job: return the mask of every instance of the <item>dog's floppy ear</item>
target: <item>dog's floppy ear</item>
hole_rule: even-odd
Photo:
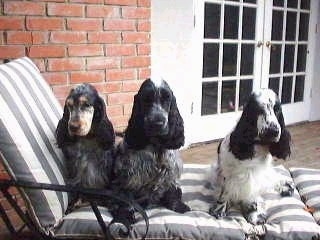
[[[71,140],[71,139],[68,133],[68,127],[69,115],[70,115],[68,107],[67,107],[65,103],[64,110],[62,118],[59,121],[57,126],[55,134],[56,134],[56,138],[58,147],[60,148],[67,142]]]
[[[162,137],[162,145],[168,149],[177,149],[184,145],[185,136],[184,135],[184,124],[183,119],[180,114],[177,106],[176,99],[174,95],[172,95],[172,101],[171,99],[170,109],[168,117],[169,132],[166,136]]]
[[[277,106],[275,108],[275,114],[281,127],[281,133],[280,140],[276,143],[272,143],[270,147],[270,153],[278,158],[285,159],[291,154],[291,136],[285,125],[285,123],[282,111],[280,104],[280,102],[276,102]]]
[[[237,124],[236,127],[230,136],[230,141],[229,146],[232,153],[240,160],[252,158],[254,154],[254,140],[258,133],[257,128],[257,117],[256,103],[253,95],[251,95],[244,109],[240,119]]]
[[[113,126],[111,122],[108,118],[106,112],[106,108],[104,100],[100,97],[98,96],[95,101],[94,106],[93,126],[92,128],[97,139],[102,147],[105,149],[109,149],[110,148],[114,145],[115,139],[115,135]]]
[[[129,120],[128,125],[125,132],[125,140],[129,147],[136,149],[142,149],[147,143],[147,138],[144,132],[144,118],[141,107],[141,102],[140,98],[139,93],[135,95],[134,100],[131,116]]]

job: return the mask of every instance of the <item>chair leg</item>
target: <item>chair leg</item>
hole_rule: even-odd
[[[90,201],[90,203],[91,207],[94,212],[98,222],[100,226],[104,236],[106,240],[114,240],[114,238],[110,232],[109,228],[108,228],[103,220],[103,219],[96,203],[97,202]]]

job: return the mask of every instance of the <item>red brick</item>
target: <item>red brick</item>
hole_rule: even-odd
[[[62,106],[67,96],[72,88],[72,86],[70,85],[55,85],[57,86],[52,86],[53,91],[55,96],[56,96],[58,100],[62,100],[59,102],[62,103]]]
[[[134,69],[111,69],[106,71],[106,80],[109,81],[115,81],[128,80],[132,80],[136,78],[136,70]]]
[[[6,16],[0,16],[0,30],[20,30],[24,29],[24,17]]]
[[[32,39],[31,32],[21,31],[8,31],[7,34],[7,44],[30,44],[32,43]]]
[[[107,96],[108,101],[108,105],[126,104],[133,103],[134,93],[125,93],[119,92],[121,93],[112,93],[108,94],[108,98]]]
[[[29,56],[32,57],[65,57],[66,53],[66,50],[64,46],[48,45],[34,45],[29,47]]]
[[[123,115],[123,107],[120,105],[114,105],[112,106],[106,106],[106,111],[108,116],[111,117],[119,116],[120,114],[120,116]]]
[[[137,47],[138,55],[150,55],[151,53],[151,48],[150,44],[138,44]]]
[[[26,21],[26,25],[28,30],[41,30],[45,31],[52,30],[63,30],[64,26],[64,19],[60,18],[46,17],[27,17]]]
[[[52,31],[50,37],[50,42],[55,43],[85,43],[87,39],[87,34],[84,32],[76,32],[58,31]]]
[[[68,73],[64,72],[46,72],[42,74],[43,76],[50,85],[58,85],[67,84],[68,82]]]
[[[10,15],[44,15],[45,13],[45,4],[40,2],[20,1],[5,1],[4,4],[4,13]]]
[[[110,119],[112,123],[115,128],[119,128],[127,126],[128,122],[130,116],[126,115],[122,115],[124,116],[118,116],[110,117]]]
[[[132,112],[133,104],[124,104],[123,107],[123,111],[124,115],[131,115]]]
[[[49,33],[46,31],[34,31],[36,32],[31,32],[32,42],[34,44],[41,44],[48,43]]]
[[[138,25],[137,27],[138,31],[145,32],[150,32],[151,30],[151,25],[150,21],[146,20],[148,21],[142,20],[138,20]]]
[[[101,82],[105,80],[105,75],[104,71],[91,71],[89,72],[71,72],[70,77],[70,82],[73,83],[82,83],[86,82],[88,83],[97,82]]]
[[[48,59],[48,70],[51,71],[66,71],[79,70],[83,70],[85,65],[85,59],[81,58],[65,58],[61,59]]]
[[[112,6],[94,5],[88,5],[86,9],[86,15],[87,17],[98,18],[116,18],[120,17],[120,8],[116,6]]]
[[[88,4],[102,3],[105,1],[103,0],[70,0],[70,2],[77,3],[90,3]]]
[[[144,8],[138,7],[140,8],[132,7],[123,7],[122,10],[122,16],[123,18],[138,19],[150,19],[151,12],[150,8]]]
[[[138,0],[138,6],[145,7],[151,7],[151,0]]]
[[[67,19],[67,28],[68,30],[85,31],[97,31],[102,30],[102,19]]]
[[[136,51],[136,49],[135,45],[128,45],[123,44],[119,45],[107,45],[106,48],[106,55],[109,56],[134,56]]]
[[[120,82],[105,82],[101,84],[94,84],[94,85],[100,93],[112,93],[119,92],[121,91],[122,83]]]
[[[87,58],[87,69],[90,70],[106,69],[119,68],[120,68],[120,58],[114,58],[98,57],[95,57],[91,58]]]
[[[141,68],[139,69],[138,70],[138,79],[143,80],[149,78],[150,78],[151,74],[151,69],[149,68]]]
[[[124,81],[122,84],[122,92],[137,92],[139,89],[141,85],[142,81],[140,80],[135,80],[133,81]]]
[[[98,44],[81,44],[77,45],[69,45],[68,50],[69,57],[70,56],[100,56],[104,55],[104,50],[102,45]]]
[[[141,67],[149,67],[150,65],[150,57],[140,56],[136,57],[123,57],[122,62],[122,67],[128,68]]]
[[[34,63],[35,63],[37,67],[40,71],[41,72],[46,72],[46,68],[45,63],[43,58],[38,58],[36,59],[32,59]]]
[[[51,16],[59,16],[78,17],[83,17],[84,15],[84,5],[77,4],[63,3],[49,3],[47,7],[48,9],[48,15]]]
[[[25,56],[25,47],[23,46],[0,46],[0,58],[17,58]]]
[[[118,5],[126,5],[135,6],[137,5],[137,1],[135,0],[105,0],[105,2],[104,0],[105,4]]]
[[[123,31],[132,31],[136,30],[136,24],[135,20],[121,19],[104,19],[104,30],[108,30]]]
[[[149,43],[150,41],[150,35],[149,33],[141,32],[124,32],[123,35],[123,43]]]
[[[91,32],[89,33],[88,34],[88,39],[89,43],[120,43],[121,39],[121,37],[120,33],[112,32]]]
[[[0,171],[0,180],[6,180],[10,179],[10,177],[8,173],[4,171]]]

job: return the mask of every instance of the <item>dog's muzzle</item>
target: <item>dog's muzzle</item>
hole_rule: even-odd
[[[269,143],[274,142],[278,142],[280,139],[281,133],[281,129],[278,125],[274,124],[270,124],[270,125],[263,129],[262,130],[259,135],[261,141],[264,142]]]
[[[149,117],[146,118],[145,130],[147,135],[150,136],[157,136],[166,135],[168,132],[168,119],[163,116],[162,114],[157,114],[159,115],[156,115]]]

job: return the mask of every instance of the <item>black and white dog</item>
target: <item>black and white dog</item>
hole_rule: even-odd
[[[106,110],[104,101],[98,94],[96,89],[91,84],[81,84],[71,90],[65,102],[64,111],[63,115],[58,124],[56,130],[57,145],[61,148],[64,154],[67,172],[67,182],[73,186],[77,186],[93,188],[105,188],[110,184],[113,170],[113,159],[112,152],[114,148],[115,136],[113,127],[106,114]]]
[[[178,110],[175,97],[167,82],[161,79],[147,79],[142,84],[138,92],[134,98],[134,102],[131,116],[122,142],[118,145],[114,169],[115,173],[115,185],[131,196],[136,200],[141,199],[145,199],[141,203],[144,207],[155,204],[163,206],[174,211],[182,213],[190,210],[188,206],[182,202],[181,197],[182,193],[180,188],[177,183],[183,168],[183,164],[177,149],[184,145],[184,129],[183,120]]]
[[[293,187],[291,183],[281,183],[277,174],[274,170],[272,164],[274,156],[285,160],[291,153],[290,146],[291,137],[285,125],[280,102],[276,94],[271,89],[262,89],[252,93],[244,109],[241,117],[233,131],[223,139],[218,148],[218,159],[217,163],[213,165],[211,178],[215,192],[215,196],[218,201],[210,210],[210,214],[218,217],[225,215],[226,211],[231,204],[239,204],[243,213],[247,220],[253,224],[259,224],[265,221],[266,215],[261,197],[262,193],[271,188],[276,188],[283,196],[292,195],[293,191]]]

